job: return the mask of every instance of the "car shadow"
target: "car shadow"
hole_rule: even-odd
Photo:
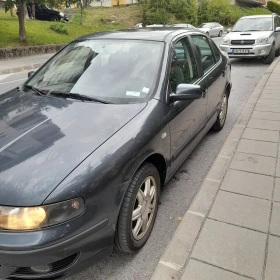
[[[262,59],[254,58],[232,58],[231,61],[232,66],[239,66],[254,67],[264,65],[268,65],[263,63]]]

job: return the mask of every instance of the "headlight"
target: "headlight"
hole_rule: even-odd
[[[62,18],[63,16],[64,18],[65,14],[61,12],[59,13]]]
[[[16,207],[0,206],[0,229],[11,230],[16,230],[20,231],[27,230],[33,230],[58,224],[67,221],[76,217],[82,214],[85,208],[84,200],[80,198],[70,200],[54,204],[34,207]]]
[[[225,44],[230,44],[231,43],[231,39],[228,37],[224,37],[223,42]]]
[[[256,44],[267,44],[268,43],[270,38],[268,37],[261,37],[256,40]]]

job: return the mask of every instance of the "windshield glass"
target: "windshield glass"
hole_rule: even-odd
[[[88,41],[74,42],[70,44],[52,59],[34,75],[26,85],[36,88],[45,94],[50,94],[53,92],[81,94],[87,96],[112,103],[134,103],[145,102],[150,98],[153,93],[156,83],[163,51],[164,44],[161,42],[151,42],[136,40],[86,40]]]
[[[211,23],[204,23],[200,25],[199,28],[208,28],[212,27],[213,24]]]
[[[272,23],[272,17],[257,17],[255,18],[247,18],[241,19],[237,22],[232,31],[235,32],[254,31],[271,31],[273,30]]]

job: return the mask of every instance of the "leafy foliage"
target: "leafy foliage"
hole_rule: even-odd
[[[175,16],[177,20],[187,22],[191,24],[196,25],[197,23],[197,7],[196,0],[171,0],[171,10],[172,12]]]
[[[54,22],[50,25],[50,29],[58,33],[63,34],[67,34],[69,33],[67,27],[67,25],[63,23],[59,22]]]
[[[274,13],[278,13],[276,14],[280,15],[280,4],[273,1],[268,1],[267,6],[270,11]]]

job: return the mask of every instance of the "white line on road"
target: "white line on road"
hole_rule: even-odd
[[[183,268],[182,267],[182,266],[179,265],[174,263],[168,262],[161,260],[160,259],[159,263],[168,267],[174,270],[178,271]]]
[[[14,74],[4,74],[6,75],[1,75],[0,77],[0,81],[5,79]]]
[[[24,79],[20,79],[6,82],[0,83],[0,85],[11,83],[19,81],[26,80],[26,78],[22,78]]]

